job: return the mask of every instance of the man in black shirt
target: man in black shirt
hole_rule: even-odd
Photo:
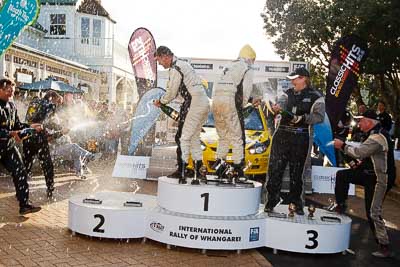
[[[386,112],[386,105],[384,101],[380,100],[378,103],[377,110],[377,117],[380,122],[381,126],[389,133],[392,127],[392,119],[388,112]]]
[[[35,207],[29,203],[29,187],[27,181],[28,175],[19,152],[15,145],[15,141],[20,141],[21,131],[22,130],[29,127],[29,125],[20,122],[15,105],[9,101],[13,97],[15,89],[15,85],[10,79],[1,79],[0,82],[0,163],[4,166],[6,170],[10,172],[16,189],[16,196],[19,202],[20,209],[19,214],[23,215],[40,211],[41,207]],[[41,124],[32,124],[31,127],[37,131],[41,131]]]

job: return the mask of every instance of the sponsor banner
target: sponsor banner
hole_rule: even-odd
[[[291,71],[294,71],[299,68],[304,68],[308,69],[308,67],[307,63],[303,62],[291,62]]]
[[[154,52],[156,51],[156,47],[154,39],[150,31],[144,28],[137,28],[133,33],[130,39],[128,46],[129,53],[132,66],[135,77],[136,78],[139,96],[140,97],[149,89],[155,87],[157,82],[157,66],[156,61],[154,57]]]
[[[323,193],[334,194],[335,192],[336,175],[336,171],[345,169],[346,168],[328,167],[316,166],[312,166],[312,186],[313,192],[319,193]],[[354,184],[350,184],[349,191],[349,195],[355,195],[355,186]]]
[[[396,151],[395,149],[394,154],[394,159],[400,161],[400,150],[398,150]],[[400,170],[398,171],[399,173],[400,171]]]
[[[142,179],[146,179],[147,171],[150,161],[150,157],[136,156],[130,156],[118,155],[113,171],[112,176],[115,177],[129,178]]]
[[[261,218],[252,220],[216,220],[215,217],[210,217],[211,219],[190,217],[182,217],[161,213],[154,211],[149,214],[146,225],[146,237],[163,243],[186,247],[208,249],[246,249],[264,246],[265,242],[264,238],[265,220]]]
[[[33,24],[36,20],[39,13],[39,0],[9,0],[7,1],[2,1],[3,3],[0,13],[0,57],[6,49],[11,45],[14,40],[25,26]]]
[[[338,40],[335,45],[331,55],[327,80],[326,99],[325,98],[326,106],[326,111],[329,117],[333,131],[335,130],[340,119],[344,111],[353,89],[357,84],[358,77],[360,76],[361,70],[361,65],[365,60],[367,56],[367,44],[357,36],[353,35],[348,35]]]
[[[191,66],[195,69],[211,70],[213,69],[213,64],[196,63],[195,63],[191,63]]]
[[[265,68],[265,72],[274,72],[285,73],[289,73],[289,67],[283,66],[274,66],[266,65]]]
[[[149,90],[142,96],[138,104],[132,121],[131,134],[130,142],[128,152],[129,155],[147,155],[151,154],[148,151],[139,151],[138,147],[141,141],[143,145],[142,148],[145,150],[146,144],[151,148],[155,141],[155,127],[153,127],[161,112],[160,108],[156,107],[153,103],[153,100],[158,99],[165,93],[165,90],[157,87]],[[148,136],[147,141],[142,141],[146,135]],[[153,131],[150,130],[153,128]]]

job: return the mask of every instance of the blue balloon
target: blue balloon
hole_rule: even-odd
[[[0,12],[0,56],[4,53],[21,31],[26,25],[30,25],[35,22],[39,13],[39,4],[38,0],[9,0],[5,1]]]

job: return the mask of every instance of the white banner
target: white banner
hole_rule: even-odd
[[[400,160],[400,150],[395,150],[394,153],[394,159],[396,160]]]
[[[113,171],[112,176],[115,177],[129,178],[142,179],[146,179],[147,174],[147,170],[149,167],[150,157],[138,156],[134,156],[118,155]]]
[[[317,166],[312,166],[312,186],[313,192],[322,193],[334,194],[335,192],[336,173],[338,170],[342,170],[346,168],[327,167]],[[350,184],[349,191],[349,195],[355,195],[355,186],[354,184]]]

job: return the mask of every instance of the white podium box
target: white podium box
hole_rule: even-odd
[[[345,168],[334,167],[312,166],[312,186],[313,192],[320,193],[335,194],[336,175],[337,171],[347,169]],[[348,194],[351,195],[355,195],[355,186],[354,184],[350,184]]]
[[[283,219],[268,217],[266,221],[265,230],[265,246],[276,249],[294,252],[309,253],[317,254],[318,253],[336,253],[345,251],[349,246],[351,230],[351,219],[344,215],[340,215],[320,209],[316,209],[313,219],[308,218],[307,208],[305,206],[305,211],[306,215],[302,216],[295,215],[293,218],[288,217]],[[282,205],[274,209],[277,212],[288,214],[288,205]],[[331,218],[338,218],[341,222],[331,222],[321,220],[322,215]]]
[[[190,185],[191,179],[188,179],[188,184],[178,184],[178,180],[161,176],[158,180],[158,194],[157,201],[159,206],[170,211],[195,215],[214,216],[244,216],[257,213],[259,208],[262,184],[252,181],[255,187],[250,187],[218,186],[214,184],[210,184]]]
[[[266,213],[261,213],[256,215],[242,216],[206,216],[177,213],[173,212],[157,207],[150,212],[146,224],[146,237],[170,245],[202,249],[225,250],[247,249],[265,246],[265,223]]]
[[[148,211],[156,206],[156,196],[129,193],[125,192],[98,192],[93,194],[85,194],[74,196],[69,200],[69,210],[68,227],[74,232],[90,236],[110,238],[139,238],[144,237],[145,227],[145,221]],[[142,203],[142,207],[124,206],[125,201],[133,201]],[[83,199],[92,199],[88,201],[94,203],[84,203]],[[94,204],[95,200],[100,200],[102,204]]]
[[[251,210],[253,214],[243,216],[201,215],[192,213],[203,211],[206,201],[200,197],[201,205],[187,205],[183,213],[166,209],[157,205],[156,197],[152,196],[122,192],[98,192],[91,195],[80,195],[72,197],[69,202],[69,217],[68,226],[72,231],[90,236],[113,238],[139,238],[146,237],[170,245],[202,249],[231,250],[249,249],[265,246],[281,250],[305,253],[336,253],[345,251],[349,245],[351,226],[351,221],[349,217],[335,214],[317,208],[312,219],[308,217],[307,207],[305,209],[306,215],[300,216],[288,217],[288,205],[282,205],[275,208],[276,215],[272,217],[263,212],[263,206],[249,194],[248,197],[258,204],[257,211]],[[222,200],[221,195],[227,198],[225,206],[230,212],[239,210],[231,209],[229,205],[236,205],[235,195],[247,194],[247,190],[260,187],[256,183],[254,188],[238,188],[220,187],[213,185],[196,186],[173,184],[166,178],[159,180],[163,188],[164,200],[158,202],[165,206],[168,192],[171,198],[187,196],[177,191],[190,192],[197,197],[207,191],[194,191],[208,188],[210,208],[211,194],[217,194],[215,199]],[[183,203],[192,201],[190,197],[179,199]],[[132,206],[124,206],[125,201],[131,201]],[[86,198],[89,203],[82,202]],[[218,211],[213,209],[214,215]],[[326,220],[321,220],[324,215]]]

